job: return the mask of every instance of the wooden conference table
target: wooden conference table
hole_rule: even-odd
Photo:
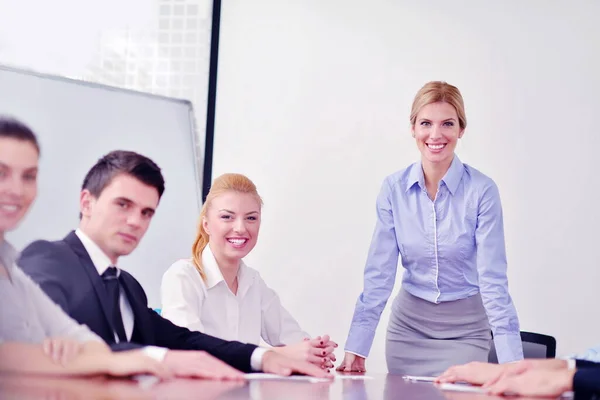
[[[474,393],[452,392],[440,390],[430,383],[421,383],[407,382],[399,375],[369,375],[374,379],[337,379],[331,382],[315,382],[275,380],[256,380],[244,382],[228,382],[180,379],[148,384],[131,380],[120,380],[101,377],[85,378],[53,378],[17,375],[0,375],[0,400],[32,399],[59,400],[84,399],[220,399],[226,400],[247,399],[263,400],[298,399],[347,399],[351,400],[386,399],[443,400],[488,400],[501,398]]]

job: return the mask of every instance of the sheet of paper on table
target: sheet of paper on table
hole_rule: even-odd
[[[403,378],[404,379],[409,381],[420,382],[434,382],[436,378],[437,377],[419,376],[404,375]]]
[[[485,394],[487,392],[479,386],[474,386],[467,384],[463,384],[444,383],[436,386],[442,390],[453,391],[468,392],[477,393],[481,393]],[[574,397],[574,392],[565,392],[558,398],[563,399],[570,399]],[[505,395],[510,396],[514,396],[514,393],[505,393]]]
[[[479,386],[474,386],[466,384],[444,383],[437,385],[438,389],[449,391],[469,392],[476,393],[480,393],[484,394],[487,392]]]

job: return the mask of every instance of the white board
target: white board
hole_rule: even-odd
[[[150,306],[160,307],[160,282],[163,272],[176,260],[190,255],[201,203],[202,161],[197,154],[198,143],[196,138],[192,106],[189,101],[178,100],[4,67],[0,67],[0,114],[14,116],[32,128],[39,138],[41,149],[38,199],[18,229],[8,235],[8,240],[21,249],[35,239],[58,240],[78,226],[79,194],[84,175],[102,155],[117,149],[136,151],[151,158],[161,167],[166,183],[166,189],[151,225],[137,249],[129,256],[121,259],[119,266],[131,272],[142,284],[148,295]]]

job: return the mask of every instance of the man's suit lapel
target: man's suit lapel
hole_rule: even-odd
[[[85,248],[80,240],[74,232],[70,232],[64,239],[64,240],[78,256],[84,269],[86,272],[94,289],[97,298],[101,306],[106,322],[111,328],[111,333],[116,330],[111,322],[111,311],[109,307],[106,290],[103,281],[98,272]],[[108,343],[114,343],[115,339],[111,337]]]

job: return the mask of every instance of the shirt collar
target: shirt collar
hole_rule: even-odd
[[[455,154],[449,169],[448,170],[442,180],[453,196],[456,192],[459,184],[462,178],[464,170],[464,166],[458,157]]]
[[[442,179],[442,180],[452,195],[454,195],[462,178],[464,170],[464,166],[456,154],[454,156],[452,162],[448,170]],[[406,191],[410,190],[417,183],[422,189],[426,189],[424,181],[424,175],[421,163],[416,163],[410,166],[410,170],[408,175]]]
[[[15,248],[9,243],[5,240],[0,242],[0,261],[6,269],[8,274],[10,275],[12,269],[16,262],[18,258],[19,254]]]
[[[224,282],[224,278],[217,263],[216,259],[209,245],[208,244],[202,253],[202,263],[206,277],[206,283],[207,289],[210,289],[221,282]],[[243,260],[241,260],[237,276],[238,278],[238,293],[245,291],[246,281],[251,278],[247,268]]]
[[[421,163],[415,163],[410,166],[407,183],[406,191],[410,190],[416,183],[423,189],[425,189],[424,176]]]
[[[75,233],[81,241],[91,260],[97,270],[99,275],[102,275],[108,268],[113,266],[117,268],[117,277],[120,273],[119,268],[115,265],[113,265],[110,259],[91,238],[81,230],[77,229]]]

